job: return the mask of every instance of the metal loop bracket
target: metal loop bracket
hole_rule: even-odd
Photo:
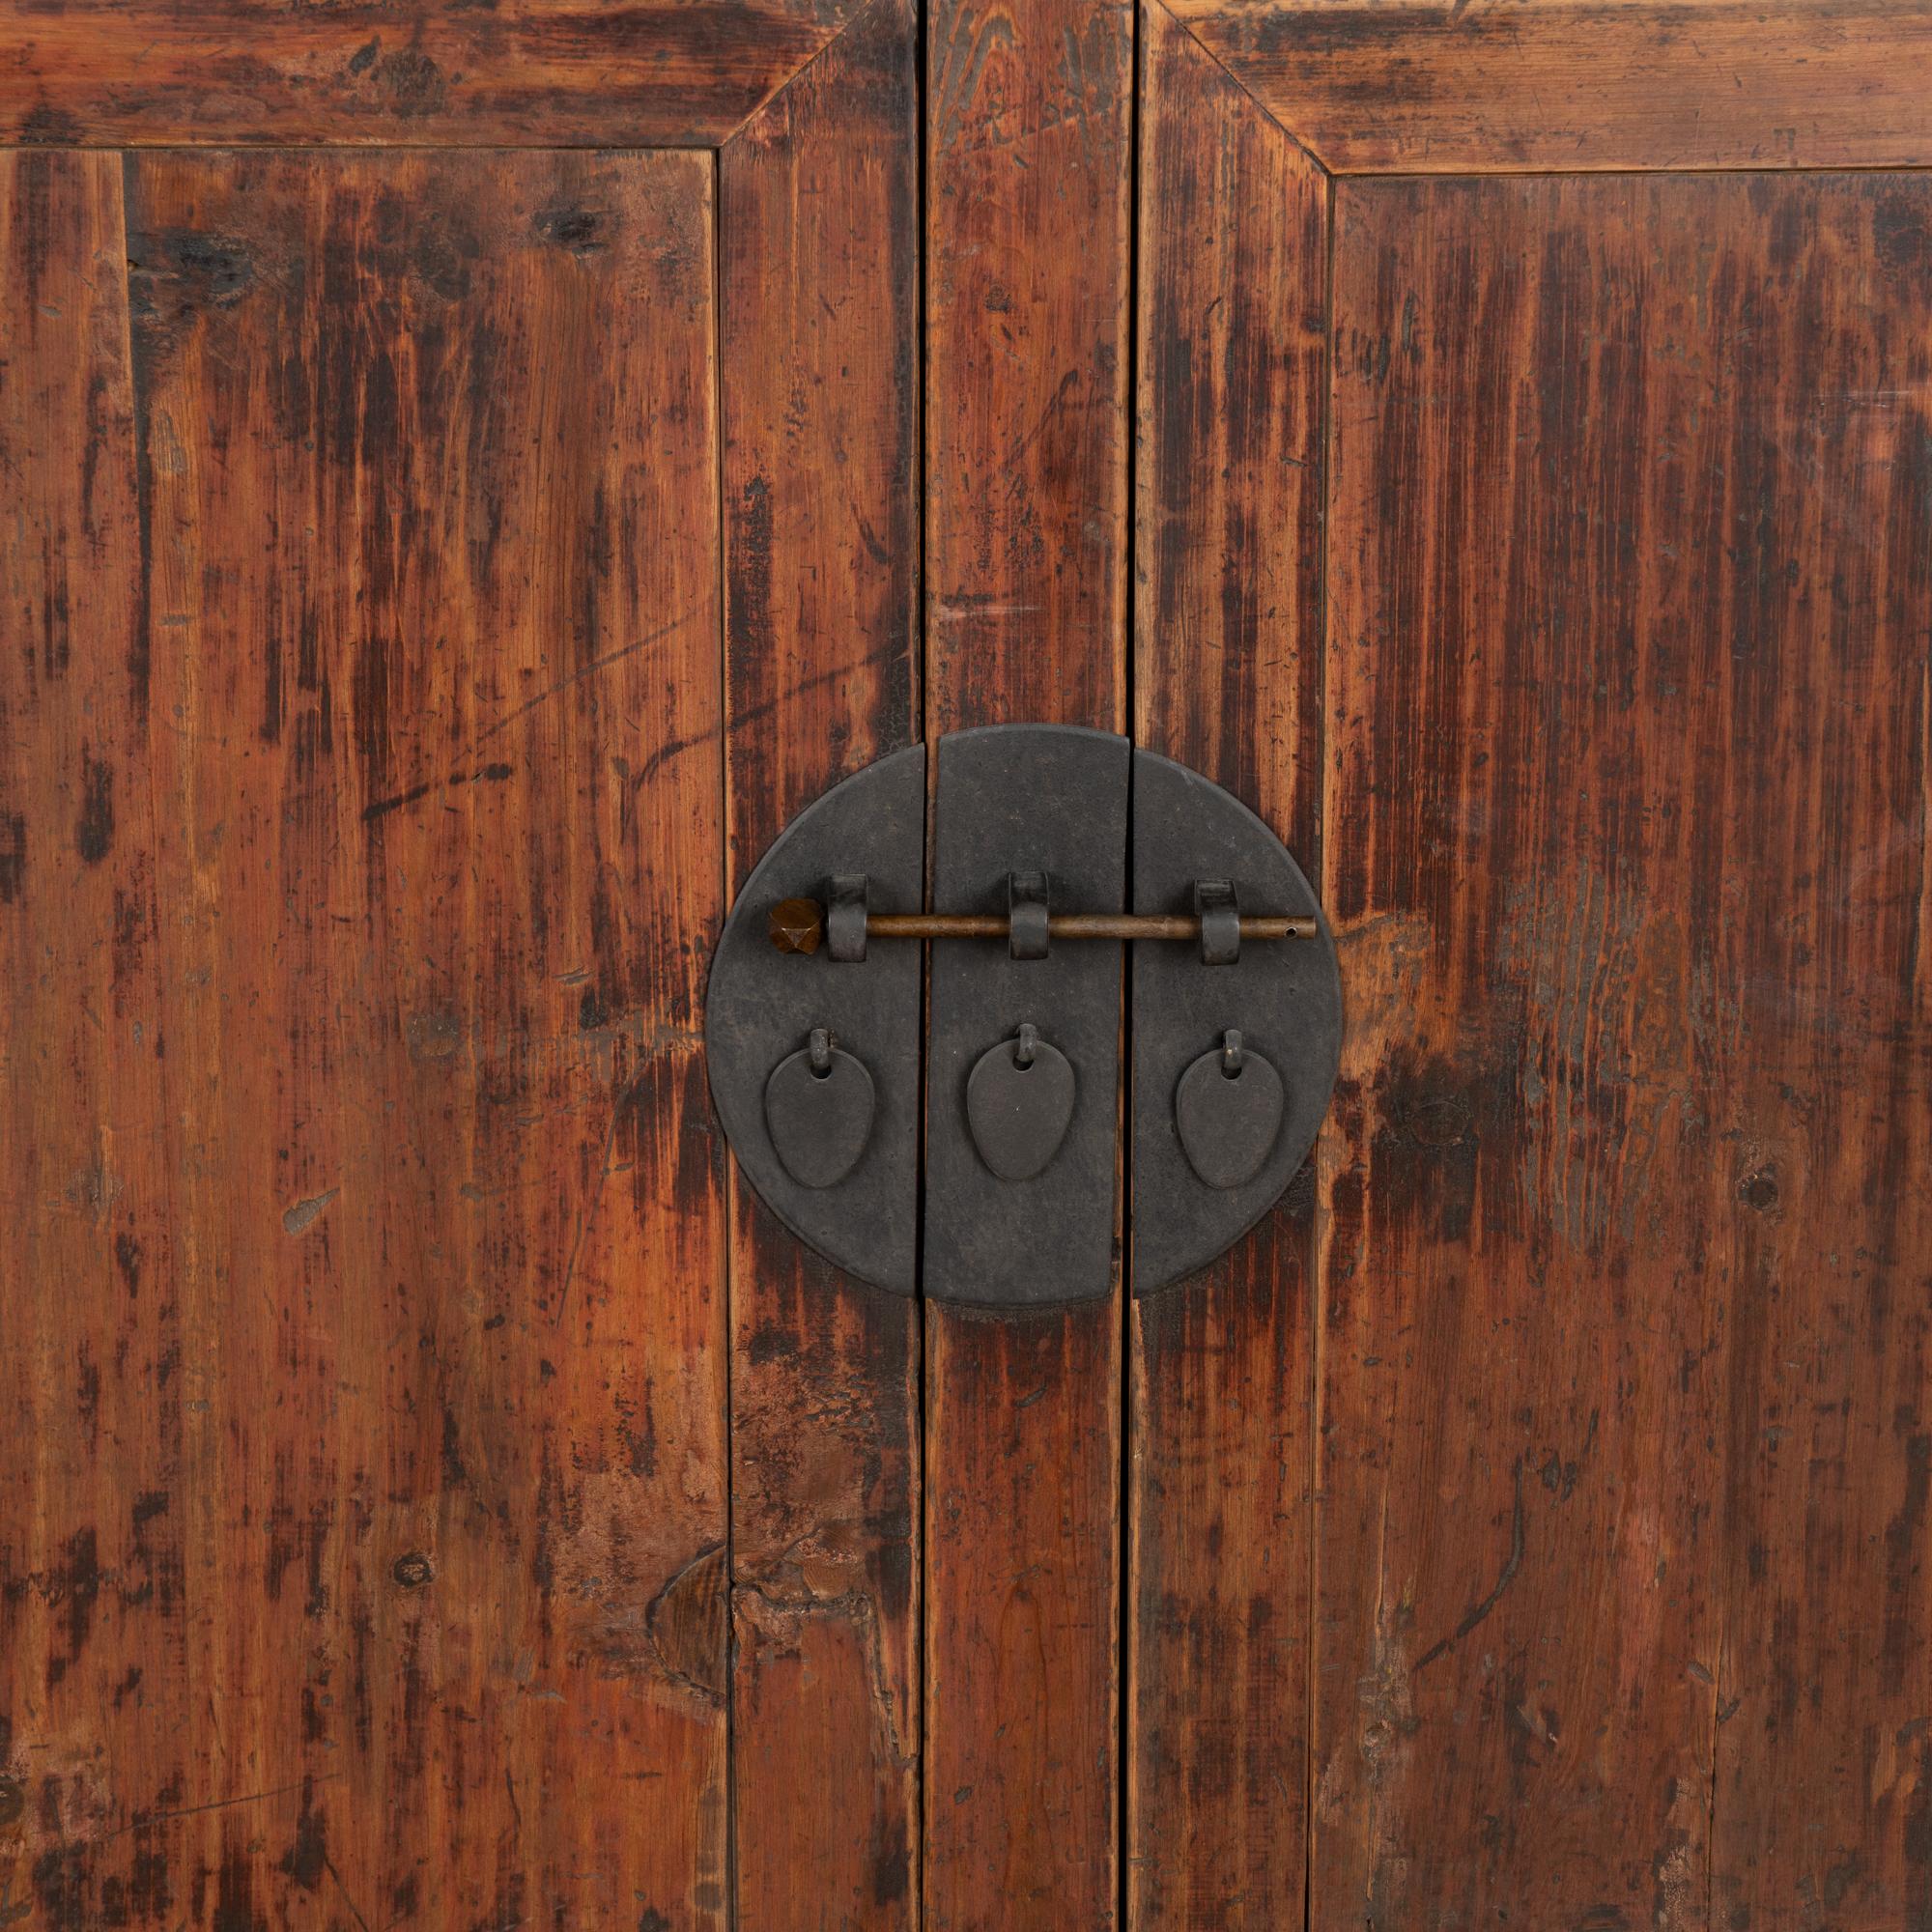
[[[1008,880],[1009,956],[1015,960],[1043,960],[1050,955],[1049,877],[1042,871],[1009,872]]]
[[[1195,882],[1193,890],[1195,912],[1200,922],[1202,965],[1215,968],[1238,964],[1242,935],[1242,924],[1234,883],[1226,879],[1202,879]]]
[[[863,963],[867,957],[868,880],[865,873],[838,873],[830,878],[826,923],[827,950],[832,960],[842,963]]]

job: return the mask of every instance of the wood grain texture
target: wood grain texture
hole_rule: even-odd
[[[169,1869],[160,1833],[132,1833],[97,1861],[69,1851],[68,1820],[88,1821],[189,1786],[183,1503],[182,1327],[162,1003],[161,928],[139,591],[135,461],[119,160],[71,155],[0,156],[0,469],[7,507],[0,528],[0,1118],[9,1240],[0,1267],[0,1396],[9,1423],[0,1467],[0,1922],[65,1926],[152,1920]]]
[[[0,144],[120,145],[570,145],[613,147],[717,145],[832,40],[859,7],[859,0],[352,0],[315,8],[263,0],[0,0]]]
[[[1326,375],[1326,182],[1317,168],[1157,4],[1143,9],[1136,499],[1135,741],[1208,774],[1278,828],[1312,877],[1318,867],[1321,781],[1321,489]],[[1132,1304],[1126,1865],[1129,1926],[1285,1931],[1304,1920],[1313,1449],[1312,1176],[1302,1177],[1281,1209],[1202,1276]]]
[[[1327,186],[1321,172],[1154,2],[1145,9],[1140,161],[1134,690],[1136,742],[1206,772],[1272,824],[1311,872],[1321,830],[1322,475],[1327,360]]]
[[[930,1306],[927,1317],[926,1924],[935,1928],[1114,1926],[1117,1916],[1118,1642],[1121,1311],[1118,1296],[1053,1314],[991,1315]]]
[[[1720,1124],[1728,1197],[1724,1546],[1713,1861],[1716,1926],[1826,1923],[1853,1932],[1932,1925],[1932,1584],[1926,1508],[1932,1469],[1932,1218],[1923,1179],[1932,1162],[1932,874],[1927,845],[1932,602],[1932,179],[1883,177],[1715,195],[1695,233],[1717,238],[1707,391],[1726,421],[1702,480],[1711,526],[1733,544],[1728,620],[1705,651],[1725,721],[1704,767],[1712,836],[1722,840],[1723,916],[1711,934],[1726,1079]]]
[[[721,156],[729,843],[733,892],[786,822],[834,781],[917,738],[918,124],[915,19],[905,0],[878,0],[837,44],[727,146]],[[820,1264],[770,1216],[733,1169],[731,1200],[735,1840],[738,1924],[750,1927],[911,1927],[919,1924],[919,1308]]]
[[[1126,421],[1132,15],[1127,6],[1049,3],[1022,11],[941,5],[927,30],[927,733],[1017,720],[1125,728]],[[1118,1918],[1118,1698],[1122,1311],[1119,1290],[1103,1301],[1038,1316],[989,1318],[931,1305],[926,1316],[926,1923],[937,1931],[1112,1926]]]
[[[1343,173],[1906,166],[1932,164],[1932,10],[1915,0],[1170,0],[1172,10],[1284,126],[1331,170]]]
[[[1752,1924],[1901,1925],[1923,1890],[1923,1654],[1882,1633],[1922,1627],[1925,1220],[1904,1173],[1922,1163],[1927,1031],[1923,958],[1928,459],[1926,406],[1927,196],[1913,179],[1350,184],[1336,213],[1326,901],[1344,933],[1351,1020],[1323,1190],[1315,1897],[1318,1923]]]
[[[172,1177],[171,1244],[141,1264],[139,1291],[175,1333],[139,1388],[145,1426],[109,1462],[136,1524],[180,1557],[149,1591],[136,1563],[97,1582],[124,1603],[125,1634],[74,1608],[64,1650],[74,1683],[160,1705],[116,1757],[99,1708],[15,1708],[14,1749],[35,1775],[29,1849],[46,1924],[511,1923],[537,1910],[592,1921],[722,1923],[724,1900],[724,1382],[722,1186],[698,1059],[699,970],[723,888],[709,161],[701,157],[307,156],[133,159],[125,242],[138,403],[140,582],[132,714],[147,721],[156,830],[153,895],[168,1104],[129,1119]],[[63,1319],[107,1360],[134,1290],[99,1268]],[[65,1545],[121,1551],[123,1529],[66,1497]]]
[[[927,34],[927,647],[932,667],[926,721],[931,735],[986,722],[1060,722],[1124,729],[1127,313],[1132,9],[1124,0],[1051,0],[1023,12],[947,3],[934,9]]]

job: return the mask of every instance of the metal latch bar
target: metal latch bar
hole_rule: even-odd
[[[1199,940],[1204,923],[1197,915],[1062,913],[1048,916],[1048,934],[1054,940]],[[1005,939],[1010,935],[1011,918],[1001,914],[868,913],[864,930],[867,939]],[[780,952],[815,953],[825,934],[825,911],[819,900],[792,897],[773,907],[769,916],[770,938]],[[1317,936],[1319,923],[1311,916],[1241,915],[1239,921],[1240,938],[1265,941]]]

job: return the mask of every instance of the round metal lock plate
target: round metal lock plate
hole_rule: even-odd
[[[1031,1306],[1104,1293],[1126,1251],[1137,1294],[1185,1282],[1235,1242],[1277,1202],[1308,1153],[1328,1105],[1339,1063],[1343,1007],[1335,946],[1308,881],[1275,835],[1247,808],[1198,773],[1099,732],[1018,724],[960,733],[942,742],[929,828],[925,751],[917,747],[872,765],[828,791],[786,828],[747,881],[720,940],[707,994],[705,1033],[712,1096],[730,1145],[756,1194],[795,1234],[846,1273],[889,1290],[986,1306]],[[1108,1178],[1126,1165],[1133,1224],[1117,1249]],[[1112,1146],[1122,1071],[1132,1099],[1124,1148]],[[834,1043],[821,1079],[806,1043],[818,1032]],[[1031,1069],[1014,1062],[1020,1026],[1037,1030]],[[929,838],[941,904],[923,904]],[[1242,1073],[1227,1077],[1225,1040],[1241,1039]],[[1123,1030],[1120,994],[1123,952],[1132,988]],[[928,952],[932,1011],[921,1014]],[[1127,1067],[1113,1057],[1124,1030]]]

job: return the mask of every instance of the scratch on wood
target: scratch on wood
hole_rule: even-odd
[[[439,787],[426,780],[400,793],[373,802],[362,810],[361,818],[366,822],[378,819],[424,798]],[[500,781],[512,777],[515,767],[508,762],[496,762],[472,772],[454,771],[443,782],[441,789],[446,790],[482,781]]]
[[[783,689],[752,703],[735,707],[728,718],[728,729],[734,734],[742,732],[748,724],[771,717],[799,698],[829,686],[842,685],[865,670],[899,662],[903,656],[903,639],[894,634],[854,661],[840,663],[786,685]],[[642,761],[631,781],[632,789],[639,789],[665,765],[693,749],[718,742],[727,725],[715,724],[704,730],[668,741]]]
[[[626,660],[673,635],[707,606],[700,605],[689,608],[662,626],[631,643],[606,654],[516,706],[478,734],[472,741],[472,749],[485,743],[533,710],[616,664]]]
[[[1522,1483],[1523,1459],[1520,1455],[1514,1468],[1514,1493],[1510,1551],[1495,1584],[1482,1600],[1468,1610],[1451,1634],[1439,1640],[1421,1656],[1410,1668],[1411,1678],[1462,1641],[1490,1615],[1520,1571],[1524,1551],[1525,1522]]]
[[[368,1920],[350,1891],[331,1857],[325,1851],[323,1859],[324,1865],[339,1890],[347,1907],[362,1932],[371,1932]]]
[[[597,1210],[604,1188],[612,1171],[611,1159],[620,1119],[627,1095],[619,1094],[613,1098],[611,1117],[604,1141],[597,1178],[590,1199],[579,1212],[573,1244],[552,1319],[553,1326],[560,1323],[576,1275],[586,1234]]]
[[[185,1806],[138,1815],[127,1825],[102,1836],[98,1842],[104,1843],[120,1837],[148,1831],[178,1819],[262,1803],[295,1792],[339,1781],[345,1776],[345,1773],[331,1773],[321,1776],[311,1776],[253,1792]]]

